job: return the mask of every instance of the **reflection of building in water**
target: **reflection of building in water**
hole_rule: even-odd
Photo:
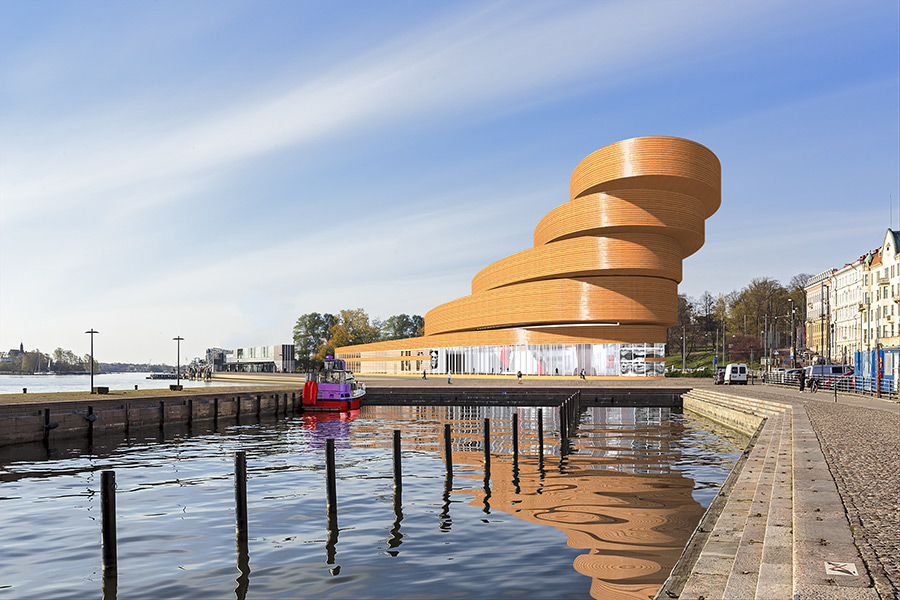
[[[671,442],[683,432],[680,426],[669,424],[669,409],[656,408],[590,408],[583,417],[573,454],[560,458],[555,409],[544,408],[545,428],[544,461],[537,461],[536,408],[517,409],[520,430],[520,457],[516,465],[512,460],[510,409],[462,407],[365,407],[354,429],[384,430],[384,420],[413,420],[417,423],[404,426],[404,449],[441,451],[440,437],[444,423],[451,423],[453,434],[452,454],[456,478],[474,480],[471,488],[460,489],[458,479],[453,493],[475,496],[471,504],[487,511],[501,511],[529,522],[550,525],[566,534],[568,546],[588,550],[575,560],[574,569],[592,579],[591,593],[594,598],[651,598],[672,570],[704,509],[693,497],[694,482],[669,466],[684,459]],[[483,480],[482,418],[491,417],[491,464],[488,487]],[[375,418],[383,425],[365,425],[366,417]],[[421,420],[435,419],[435,425],[425,424]],[[390,446],[390,441],[383,438],[379,445]]]
[[[349,368],[358,373],[506,373],[578,375],[583,369],[588,376],[664,376],[666,328],[677,323],[677,287],[682,278],[682,260],[703,247],[706,221],[720,207],[720,162],[710,150],[692,141],[670,137],[643,137],[620,141],[600,149],[579,162],[571,176],[569,200],[550,210],[535,227],[532,247],[489,264],[473,277],[470,295],[437,306],[425,315],[424,337],[339,347],[335,356],[347,360]]]

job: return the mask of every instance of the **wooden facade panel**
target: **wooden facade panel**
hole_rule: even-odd
[[[554,241],[578,236],[646,233],[662,235],[678,240],[682,247],[680,258],[688,257],[703,245],[705,229],[703,214],[704,208],[699,199],[682,194],[667,193],[657,190],[623,190],[616,192],[592,194],[580,197],[555,208],[538,223],[534,233],[534,246],[537,247]]]
[[[602,237],[577,237],[526,250],[491,264],[473,277],[472,288],[473,294],[517,283],[544,279],[620,275],[638,275],[667,278],[680,283],[682,271],[682,249],[678,242],[666,236],[653,234],[619,234]]]
[[[694,196],[701,200],[706,208],[704,217],[709,218],[720,206],[721,167],[717,158],[710,150],[698,143],[685,139],[661,136],[626,139],[612,144],[594,152],[579,163],[572,175],[570,182],[570,198],[574,199],[585,194],[603,191],[627,189],[657,189]]]
[[[437,307],[425,315],[425,331],[426,335],[493,327],[515,327],[531,325],[582,323],[633,323],[671,325],[675,323],[677,284],[672,280],[653,277],[623,276],[609,276],[539,281],[513,285],[461,298]]]

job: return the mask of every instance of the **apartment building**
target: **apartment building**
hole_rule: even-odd
[[[837,269],[829,269],[810,278],[805,286],[806,302],[807,353],[809,359],[848,364],[853,363],[854,353],[878,349],[900,349],[900,254],[900,232],[887,229],[882,246]]]

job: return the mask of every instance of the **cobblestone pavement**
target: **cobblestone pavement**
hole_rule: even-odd
[[[854,537],[881,597],[885,599],[900,598],[900,413],[804,399],[802,403],[806,408],[844,504]]]
[[[875,399],[867,396],[839,394],[837,403],[829,392],[799,394],[796,389],[780,386],[761,385],[738,388],[729,392],[765,399],[802,405],[806,409],[844,505],[856,544],[881,598],[885,600],[900,599],[900,405],[896,402]]]

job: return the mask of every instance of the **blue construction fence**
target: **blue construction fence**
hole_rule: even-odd
[[[852,377],[852,386],[858,391],[866,393],[875,393],[880,379],[881,392],[896,393],[897,389],[897,370],[900,365],[900,349],[881,349],[868,351],[858,351],[854,353],[854,373]]]

